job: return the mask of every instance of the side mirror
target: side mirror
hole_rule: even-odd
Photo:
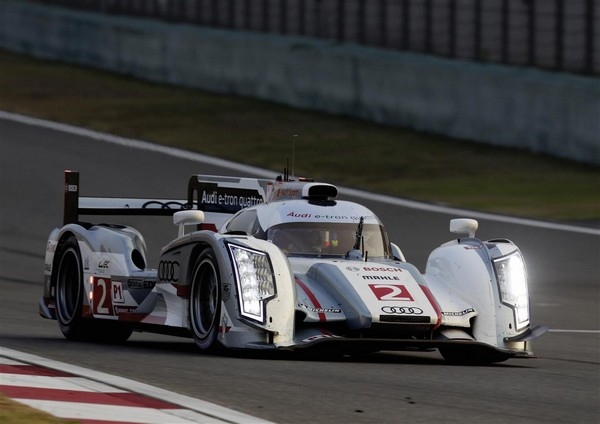
[[[401,250],[396,244],[392,243],[391,242],[392,250],[392,251],[394,258],[403,262],[406,262],[406,260]]]
[[[178,226],[178,237],[182,237],[185,233],[185,225],[194,225],[203,224],[205,217],[203,211],[199,210],[185,210],[174,213],[173,218],[174,225]]]
[[[450,232],[457,234],[468,234],[468,237],[472,238],[475,237],[476,230],[478,229],[478,221],[473,219],[461,218],[463,219],[452,219],[450,222]]]

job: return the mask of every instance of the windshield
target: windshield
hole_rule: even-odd
[[[342,223],[303,223],[285,223],[271,227],[267,232],[267,239],[274,243],[288,255],[315,256],[333,256],[342,257],[354,247],[358,224]],[[389,240],[383,226],[376,224],[364,224],[362,233],[363,239],[363,249],[369,257],[382,257],[387,258],[391,257]]]

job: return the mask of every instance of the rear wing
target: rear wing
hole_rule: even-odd
[[[174,199],[150,199],[136,198],[90,197],[80,196],[79,172],[67,170],[64,173],[64,192],[63,225],[71,223],[80,223],[80,215],[106,215],[117,216],[121,215],[138,216],[172,216],[176,211],[195,209],[204,211],[206,224],[212,229],[216,230],[233,214],[246,207],[265,202],[268,193],[272,186],[273,180],[199,175],[193,175],[188,181],[187,199],[182,200]]]

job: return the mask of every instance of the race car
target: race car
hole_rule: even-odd
[[[213,350],[218,348],[288,350],[311,348],[343,353],[388,350],[438,350],[447,361],[458,363],[493,363],[513,357],[531,357],[530,341],[543,334],[548,328],[531,326],[526,265],[519,248],[506,238],[482,241],[474,237],[479,223],[467,218],[450,220],[450,231],[459,236],[430,252],[424,273],[406,261],[400,247],[390,241],[384,225],[371,210],[359,204],[339,199],[335,185],[288,177],[287,171],[275,180],[195,175],[188,181],[187,200],[83,197],[79,195],[79,172],[65,171],[63,225],[50,232],[45,255],[44,292],[39,305],[40,316],[56,320],[66,339],[123,342],[136,330],[192,337],[199,350]],[[158,263],[150,267],[145,239],[134,227],[111,223],[92,223],[79,220],[82,215],[96,216],[111,215],[172,216],[178,236],[162,248]]]

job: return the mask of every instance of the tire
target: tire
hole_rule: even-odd
[[[87,332],[82,317],[83,285],[82,266],[81,257],[78,244],[75,237],[69,237],[65,242],[62,248],[58,262],[58,268],[56,279],[56,302],[57,318],[59,327],[64,336],[70,340],[82,340]]]
[[[459,365],[483,365],[503,362],[510,358],[510,355],[493,349],[494,348],[459,346],[447,346],[443,347],[439,347],[440,354],[448,363]]]
[[[211,248],[207,248],[201,253],[196,262],[193,270],[189,306],[190,326],[196,346],[202,350],[213,350],[218,347],[217,337],[220,317],[221,301],[221,284],[218,264],[214,252]]]
[[[68,340],[81,341],[116,342],[125,342],[132,333],[131,329],[115,325],[110,322],[103,322],[91,319],[83,319],[82,310],[84,292],[83,283],[83,271],[80,251],[77,239],[71,235],[63,244],[57,265],[56,284],[56,305],[58,325],[62,333]]]

